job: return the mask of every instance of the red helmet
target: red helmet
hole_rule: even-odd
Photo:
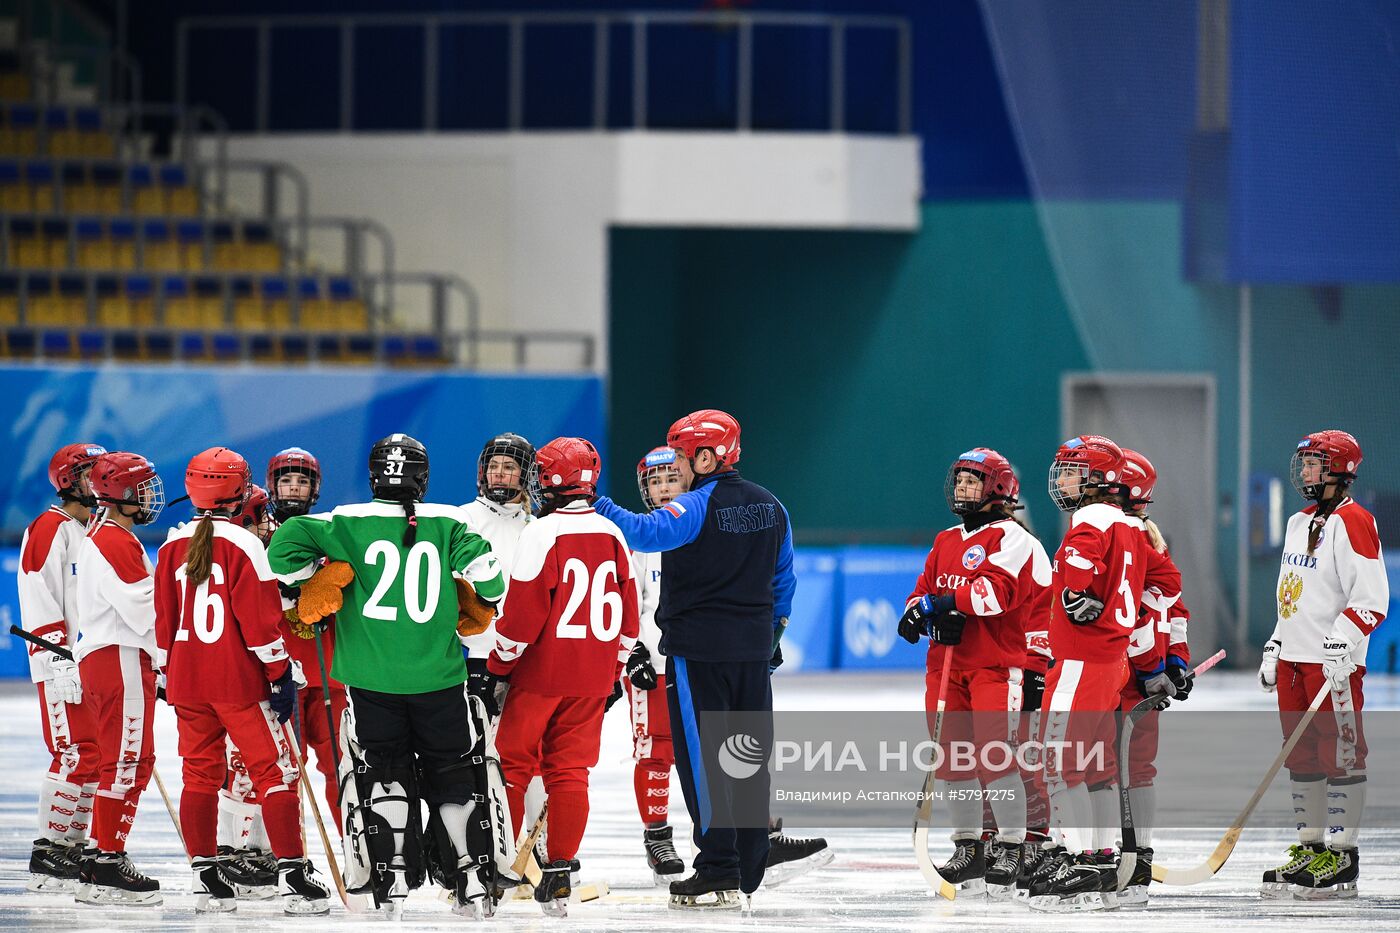
[[[85,471],[89,470],[97,458],[107,452],[105,448],[91,443],[76,443],[67,445],[55,452],[49,463],[48,472],[49,480],[61,497],[67,500],[77,501],[89,507],[95,506],[95,501],[91,495],[83,496],[78,493],[80,479]]]
[[[1362,452],[1358,441],[1349,433],[1338,430],[1325,430],[1307,435],[1298,444],[1293,455],[1290,467],[1291,478],[1295,487],[1305,499],[1320,500],[1325,491],[1327,475],[1345,486],[1355,479],[1362,459]],[[1313,481],[1304,478],[1304,468],[1309,461],[1322,463],[1323,470]]]
[[[561,495],[595,495],[600,472],[600,459],[594,446],[584,438],[562,437],[551,441],[537,451],[530,478],[532,496],[538,500]]]
[[[655,474],[668,473],[675,475],[679,480],[679,472],[676,465],[677,452],[671,447],[663,446],[652,449],[637,465],[637,482],[642,502],[649,512],[660,506],[653,500],[648,485],[649,478]]]
[[[1135,512],[1142,512],[1152,501],[1152,495],[1158,476],[1152,462],[1139,452],[1126,448],[1122,448],[1124,459],[1122,473],[1122,481],[1126,488],[1131,510]]]
[[[118,506],[136,506],[139,510],[135,518],[137,524],[148,524],[156,520],[165,505],[163,483],[153,463],[141,455],[129,452],[118,451],[101,454],[91,467],[90,482],[95,498],[99,503]]]
[[[706,448],[712,449],[721,467],[734,466],[740,459],[740,426],[736,419],[721,410],[707,409],[694,412],[676,421],[669,429],[667,435],[667,444],[679,451],[689,459],[695,458],[700,450]]]
[[[1082,435],[1065,441],[1056,453],[1049,472],[1049,493],[1060,511],[1071,512],[1078,508],[1082,502],[1084,494],[1091,488],[1117,493],[1122,490],[1123,452],[1116,443],[1106,437],[1095,435]],[[1073,477],[1077,479],[1071,492],[1061,488],[1062,477]]]
[[[232,509],[241,505],[246,497],[250,481],[250,472],[247,462],[240,454],[226,447],[213,447],[195,455],[188,464],[185,479],[185,486],[194,507],[199,510]]]
[[[311,453],[299,447],[289,447],[277,453],[269,460],[266,473],[266,487],[269,492],[269,500],[278,520],[283,521],[290,516],[306,514],[318,500],[322,474],[319,462]],[[277,480],[283,473],[303,473],[309,478],[311,486],[309,499],[282,499],[277,496]]]
[[[259,485],[253,484],[249,486],[247,496],[241,505],[231,516],[232,522],[256,533],[264,519],[270,515],[270,501],[266,490]]]
[[[974,513],[990,502],[1006,502],[1014,505],[1017,501],[1019,490],[1019,482],[1008,460],[995,450],[978,447],[963,453],[950,465],[945,483],[945,496],[950,510],[959,515]],[[981,493],[977,499],[958,498],[955,494],[958,474],[964,472],[974,474],[982,480]]]

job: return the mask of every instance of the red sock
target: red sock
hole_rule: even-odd
[[[94,799],[92,827],[92,838],[100,850],[106,852],[125,852],[126,841],[136,813],[140,793],[134,790],[121,797],[97,795]]]
[[[634,770],[634,788],[639,814],[644,824],[648,825],[667,822],[670,778],[670,763],[654,758],[648,758],[637,761]]]
[[[549,794],[548,828],[547,847],[549,861],[570,860],[576,856],[585,830],[589,812],[588,791],[584,790],[557,790]]]
[[[297,793],[290,791],[280,791],[263,796],[262,809],[264,829],[273,853],[279,859],[305,857],[301,840],[300,827],[301,813]]]
[[[180,824],[188,855],[192,857],[214,857],[217,853],[218,792],[203,791],[186,788],[182,793],[179,808]]]
[[[516,839],[520,838],[524,816],[525,796],[529,781],[521,784],[506,783],[506,790],[507,801],[511,812],[513,832]]]

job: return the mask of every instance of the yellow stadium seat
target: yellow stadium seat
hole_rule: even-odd
[[[38,186],[31,186],[31,209],[36,213],[50,213],[55,210],[56,200],[56,192],[54,187],[50,185],[42,185]]]
[[[106,270],[110,269],[127,270],[138,269],[135,244],[131,242],[115,242],[109,239],[103,239],[94,242],[81,244],[78,248],[77,265],[83,268]]]
[[[134,325],[134,311],[131,300],[124,296],[113,296],[100,299],[97,310],[97,322],[100,326],[109,327],[130,327]]]
[[[146,243],[143,253],[142,266],[145,270],[163,272],[175,272],[182,271],[181,259],[179,245],[172,242]]]
[[[368,330],[368,313],[363,301],[355,300],[344,300],[336,302],[338,313],[340,329],[346,332],[362,333]]]
[[[300,322],[302,329],[310,331],[336,331],[340,329],[335,308],[329,300],[319,299],[304,299],[301,304],[300,311]]]
[[[21,101],[30,99],[33,95],[33,90],[29,75],[17,72],[0,74],[0,99]]]
[[[86,183],[65,185],[63,196],[63,210],[70,213],[93,214],[101,212],[101,198],[99,190],[96,186]]]
[[[196,216],[199,212],[198,198],[194,188],[187,186],[167,189],[166,194],[166,213],[175,216]]]
[[[35,236],[12,240],[11,249],[13,255],[12,263],[19,268],[49,268],[49,248],[48,241],[42,237]]]
[[[82,156],[82,142],[77,131],[69,129],[55,130],[49,134],[47,154],[52,157],[65,158],[76,158]]]
[[[7,184],[0,188],[0,210],[9,213],[28,213],[31,209],[31,191],[28,185],[16,183],[14,184]]]
[[[132,200],[132,208],[135,213],[142,215],[160,216],[166,213],[162,193],[157,188],[140,188],[134,192]]]
[[[204,259],[204,248],[202,243],[182,243],[178,245],[179,260],[184,271],[203,272],[205,268]]]
[[[7,129],[0,132],[0,154],[10,156],[31,157],[37,155],[37,136],[35,130],[23,130]]]
[[[233,322],[236,329],[247,331],[263,331],[271,329],[269,310],[260,298],[249,297],[243,297],[234,299],[233,312]]]
[[[87,158],[109,159],[115,157],[116,145],[115,138],[109,133],[98,131],[79,131],[80,156]]]
[[[164,322],[168,327],[193,329],[199,327],[199,310],[191,297],[179,297],[177,298],[167,298],[164,311]]]
[[[85,322],[85,301],[81,298],[56,294],[33,298],[30,302],[28,318],[29,322],[37,325],[58,326],[75,326]]]
[[[0,324],[7,325],[13,325],[18,323],[19,319],[19,311],[18,296],[7,295],[0,298]]]

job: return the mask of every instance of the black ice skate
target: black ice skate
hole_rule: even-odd
[[[1027,841],[1023,846],[1020,869],[1017,876],[1015,898],[1019,901],[1027,901],[1036,885],[1043,885],[1054,872],[1059,859],[1066,852],[1060,845],[1047,845],[1043,842]]]
[[[981,895],[985,893],[986,884],[985,880],[986,860],[985,845],[979,837],[958,837],[953,840],[956,847],[953,856],[943,866],[936,866],[939,875],[956,889],[958,895]]]
[[[740,899],[738,877],[718,878],[705,876],[697,872],[687,878],[672,882],[669,887],[669,907],[679,909],[739,909],[743,906]]]
[[[802,838],[788,836],[782,832],[782,819],[776,819],[770,824],[769,847],[763,883],[767,887],[774,887],[830,863],[835,857],[824,838]]]
[[[1011,897],[1015,889],[1015,885],[1020,873],[1024,844],[994,840],[990,844],[985,874],[986,890],[990,900],[1003,900]]]
[[[277,878],[274,861],[272,869],[268,870],[264,865],[257,850],[236,850],[229,846],[218,846],[217,851],[221,860],[221,874],[234,888],[237,898],[247,900],[264,900],[277,896]]]
[[[572,892],[571,870],[574,864],[570,860],[558,859],[541,868],[541,878],[534,891],[534,899],[541,904],[543,912],[546,916],[563,917],[567,915],[567,905]]]
[[[69,892],[77,889],[80,867],[81,849],[47,839],[42,838],[34,840],[29,866],[30,878],[26,885],[27,890],[34,892]]]
[[[1292,886],[1285,876],[1292,874],[1306,867],[1326,849],[1320,842],[1310,844],[1296,844],[1289,847],[1287,861],[1279,867],[1264,872],[1260,891],[1261,896],[1269,898],[1292,898]]]
[[[653,873],[655,883],[659,886],[678,879],[683,874],[685,866],[673,843],[673,831],[670,825],[644,829],[644,844],[648,866]]]
[[[1359,853],[1357,848],[1335,849],[1328,847],[1315,857],[1304,867],[1287,875],[1284,879],[1295,886],[1293,893],[1295,898],[1305,900],[1346,899],[1358,897]]]
[[[99,852],[96,856],[85,861],[83,874],[79,877],[84,884],[75,896],[80,903],[96,905],[113,905],[155,906],[162,903],[159,882],[136,869],[125,852],[117,853]]]
[[[1117,894],[1119,907],[1144,907],[1148,901],[1148,888],[1152,881],[1151,873],[1153,854],[1153,848],[1141,847],[1137,850],[1137,859],[1125,889]]]
[[[1100,910],[1104,907],[1100,889],[1103,882],[1100,867],[1094,854],[1086,852],[1071,856],[1067,853],[1058,860],[1056,869],[1040,888],[1032,888],[1029,905],[1032,909],[1049,912],[1070,912]]]
[[[236,910],[237,889],[222,871],[227,859],[223,857],[212,858],[201,857],[193,859],[191,866],[193,875],[192,892],[194,896],[196,913],[227,913]]]
[[[289,915],[313,915],[329,913],[329,889],[318,879],[310,862],[304,858],[278,860],[277,890],[283,901],[283,913]]]
[[[1100,873],[1100,887],[1101,899],[1104,909],[1109,910],[1117,909],[1119,905],[1117,890],[1118,880],[1118,853],[1112,849],[1104,849],[1094,854],[1094,859]]]

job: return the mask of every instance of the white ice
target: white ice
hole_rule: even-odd
[[[1255,891],[1262,870],[1277,864],[1292,835],[1281,830],[1249,829],[1219,876],[1194,888],[1153,887],[1149,913],[1039,915],[1012,904],[938,901],[929,895],[915,866],[908,829],[830,829],[789,826],[794,835],[825,835],[836,853],[834,864],[754,897],[754,915],[668,910],[664,891],[653,886],[644,861],[633,787],[626,710],[619,704],[607,718],[601,761],[592,776],[592,814],[580,854],[585,881],[606,881],[613,892],[599,901],[571,905],[567,919],[544,919],[534,901],[506,901],[491,924],[509,929],[651,930],[655,929],[893,931],[956,923],[960,930],[1114,930],[1143,927],[1155,921],[1196,931],[1248,925],[1251,930],[1345,928],[1400,929],[1400,829],[1370,830],[1362,834],[1361,898],[1342,902],[1262,902]],[[160,879],[166,899],[161,908],[103,908],[75,905],[70,897],[26,893],[27,861],[35,827],[36,789],[44,758],[34,689],[25,683],[0,684],[0,929],[58,931],[218,930],[362,928],[388,920],[352,918],[335,903],[330,918],[285,918],[273,902],[241,903],[236,914],[215,919],[197,918],[193,910],[188,871],[176,834],[153,782],[142,801],[129,848],[136,866]],[[781,710],[920,710],[924,691],[921,673],[893,674],[793,674],[775,679],[775,700]],[[1251,674],[1217,672],[1192,695],[1192,709],[1271,709],[1273,700],[1256,690]],[[1156,836],[1156,860],[1184,868],[1205,858],[1220,834],[1206,831],[1162,830]],[[413,931],[458,928],[471,922],[451,914],[428,887],[410,897],[402,926]],[[178,799],[180,775],[174,718],[168,707],[157,706],[157,766],[172,794]],[[1400,678],[1371,674],[1366,682],[1367,709],[1400,709]],[[672,809],[678,847],[688,855],[689,825],[678,786],[673,786]],[[308,819],[307,842],[319,868],[326,870],[314,827]],[[950,845],[935,826],[935,860]],[[1271,793],[1287,794],[1286,781],[1278,779]]]

